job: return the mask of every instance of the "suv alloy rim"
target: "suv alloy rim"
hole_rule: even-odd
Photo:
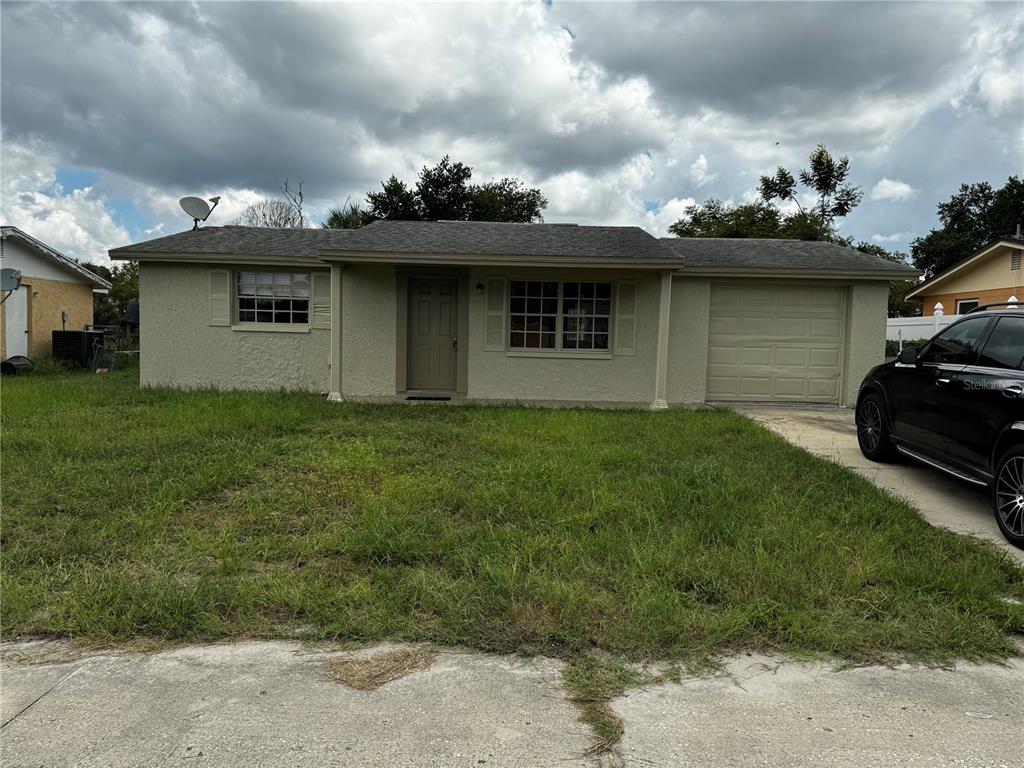
[[[1024,457],[1014,456],[1004,463],[996,481],[996,498],[997,514],[1007,530],[1014,535],[1024,535]]]
[[[860,418],[857,425],[859,439],[863,448],[869,452],[875,451],[878,447],[881,435],[881,415],[877,405],[873,400],[867,400],[862,403],[860,410]]]

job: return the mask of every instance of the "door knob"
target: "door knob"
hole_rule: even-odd
[[[452,346],[453,350],[457,350],[458,348],[458,341],[457,337],[452,337]]]

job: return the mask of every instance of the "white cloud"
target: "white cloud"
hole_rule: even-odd
[[[129,232],[114,221],[105,199],[88,186],[66,193],[58,183],[54,158],[40,145],[13,143],[5,140],[3,144],[3,180],[0,195],[0,218],[3,224],[15,226],[67,256],[83,261],[109,265],[107,249],[131,243]]]
[[[884,177],[873,186],[870,195],[871,199],[877,201],[883,200],[892,201],[905,201],[911,199],[916,194],[916,190],[908,184],[899,180],[895,180]]]
[[[666,236],[670,225],[684,216],[685,209],[697,201],[692,197],[672,197],[652,209],[645,200],[645,192],[657,181],[659,165],[649,153],[641,153],[615,169],[595,175],[572,171],[544,180],[540,185],[548,196],[549,206],[544,218],[549,222],[571,221],[576,223],[642,227],[655,236]]]
[[[871,236],[871,240],[878,243],[885,243],[906,242],[914,236],[914,233],[910,232],[895,232],[897,233],[886,234],[876,233]]]
[[[690,177],[698,187],[702,187],[718,178],[718,175],[708,171],[709,166],[708,161],[705,155],[702,152],[690,167]]]

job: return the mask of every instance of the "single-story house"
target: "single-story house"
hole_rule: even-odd
[[[922,302],[922,312],[924,316],[934,316],[937,304],[941,304],[943,313],[947,315],[961,315],[981,305],[1024,299],[1024,239],[1007,237],[990,243],[964,259],[920,284],[907,294],[906,299]]]
[[[52,330],[81,330],[93,323],[93,294],[108,292],[111,286],[109,282],[56,250],[13,226],[3,226],[0,230],[0,267],[15,269],[22,273],[21,287],[13,292],[4,300],[0,314],[0,359],[16,356],[26,356],[33,359],[52,354]]]
[[[203,228],[111,250],[111,259],[140,261],[141,381],[146,385],[303,389],[327,393],[330,398],[385,401],[430,398],[482,401],[663,407],[714,401],[781,401],[853,404],[862,375],[883,357],[889,280],[913,278],[917,270],[831,243],[772,240],[657,239],[640,228],[554,224],[380,221],[357,230],[267,229],[232,226]]]

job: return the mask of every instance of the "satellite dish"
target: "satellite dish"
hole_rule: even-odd
[[[180,199],[180,204],[182,208],[188,215],[194,219],[194,224],[193,231],[198,229],[199,222],[205,222],[220,200],[219,196],[211,198],[209,201],[214,203],[213,207],[209,206],[206,201],[201,198],[192,196],[187,196]]]
[[[15,291],[20,287],[22,276],[21,271],[11,268],[3,268],[0,272],[0,291]]]

